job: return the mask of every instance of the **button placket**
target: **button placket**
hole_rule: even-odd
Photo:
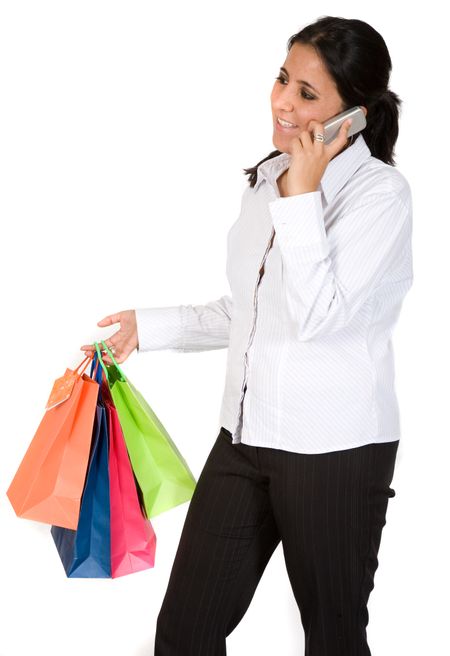
[[[249,360],[248,357],[248,352],[252,344],[256,328],[258,297],[258,291],[261,280],[264,274],[265,266],[265,261],[272,246],[275,235],[275,230],[272,229],[271,237],[267,246],[260,265],[258,276],[254,291],[253,304],[253,323],[244,357],[244,376],[241,388],[241,393],[239,410],[238,425],[236,433],[240,438],[241,434],[243,421],[243,403],[247,387],[248,369]]]

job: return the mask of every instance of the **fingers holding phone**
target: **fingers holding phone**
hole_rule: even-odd
[[[366,127],[366,109],[361,106],[355,106],[338,114],[324,122],[324,144],[328,144],[338,136],[342,125],[347,119],[352,119],[351,125],[346,137],[350,137],[361,131]]]

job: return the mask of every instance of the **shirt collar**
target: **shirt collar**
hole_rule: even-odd
[[[327,204],[330,204],[336,195],[352,175],[371,154],[362,134],[359,134],[356,140],[348,147],[336,156],[329,162],[325,171],[319,184],[318,190],[322,191],[325,197]],[[257,179],[254,188],[255,192],[264,179],[271,184],[275,189],[276,184],[276,180],[282,172],[288,168],[291,158],[291,154],[282,152],[282,153],[260,164],[257,170]]]

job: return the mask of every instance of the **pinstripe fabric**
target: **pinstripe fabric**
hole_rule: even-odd
[[[305,634],[305,656],[370,656],[366,629],[369,619],[367,607],[378,563],[377,557],[389,499],[396,494],[391,484],[399,441],[371,444],[319,454],[301,454],[241,444],[233,445],[231,434],[222,427],[203,468],[190,503],[167,588],[157,621],[154,656],[222,656],[226,654],[226,639],[246,613],[267,564],[281,539],[288,574]],[[274,602],[273,630],[276,630],[277,606]]]
[[[395,389],[395,372],[392,334],[405,296],[413,282],[412,251],[412,205],[410,185],[398,170],[372,157],[361,133],[353,144],[329,162],[317,191],[280,198],[276,179],[288,168],[291,156],[284,152],[259,166],[256,186],[243,192],[240,215],[228,232],[226,272],[232,293],[205,304],[136,309],[140,352],[166,348],[181,352],[228,348],[226,376],[219,423],[233,433],[233,442],[303,453],[322,453],[377,442],[395,441],[400,437],[400,415]]]

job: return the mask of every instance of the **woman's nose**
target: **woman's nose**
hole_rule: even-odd
[[[276,112],[282,115],[287,117],[293,113],[293,106],[288,103],[277,103],[279,104],[275,104],[274,108]]]
[[[288,113],[293,111],[294,107],[293,103],[289,99],[287,95],[288,94],[283,94],[275,100],[274,105],[275,108],[281,111],[284,111]]]

